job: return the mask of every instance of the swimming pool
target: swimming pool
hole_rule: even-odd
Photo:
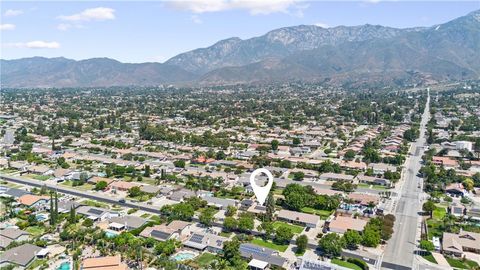
[[[64,262],[56,269],[59,270],[69,270],[71,269],[71,265],[70,262]]]
[[[106,231],[105,233],[106,237],[111,238],[113,238],[117,236],[118,234],[111,231]]]
[[[188,260],[192,259],[197,256],[197,254],[190,252],[179,252],[173,256],[173,259],[176,261],[181,261]]]

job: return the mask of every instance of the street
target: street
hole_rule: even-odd
[[[403,176],[403,184],[394,213],[396,219],[394,227],[394,233],[388,243],[383,257],[382,268],[391,269],[409,269],[414,268],[414,253],[416,246],[417,235],[419,232],[420,222],[420,218],[419,214],[422,210],[422,183],[423,179],[417,176],[417,174],[421,167],[421,158],[424,153],[426,126],[430,117],[429,105],[430,101],[429,93],[420,125],[420,133],[419,137],[412,145],[409,151],[409,155],[405,163],[405,172]]]

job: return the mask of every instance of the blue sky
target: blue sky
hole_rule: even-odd
[[[315,24],[327,27],[346,25],[377,24],[401,28],[417,26],[430,26],[448,21],[480,8],[480,1],[458,2],[440,2],[384,1],[374,0],[350,2],[337,2],[282,0],[247,1],[241,0],[189,0],[164,2],[156,1],[139,2],[113,1],[104,2],[90,1],[17,2],[1,1],[1,59],[11,59],[35,56],[56,57],[61,56],[78,60],[96,57],[109,57],[124,62],[142,62],[151,61],[162,62],[179,53],[202,47],[206,47],[220,40],[235,36],[245,39],[261,35],[276,28],[304,24]]]

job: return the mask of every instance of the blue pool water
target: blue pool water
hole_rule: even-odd
[[[108,238],[112,238],[117,236],[117,234],[110,231],[106,231],[105,233]]]
[[[186,252],[180,252],[173,256],[173,259],[176,261],[181,261],[193,259],[196,255],[192,253]]]
[[[71,268],[70,263],[68,262],[63,262],[57,270],[70,270]]]

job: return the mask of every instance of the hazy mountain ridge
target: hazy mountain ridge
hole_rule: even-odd
[[[328,81],[342,83],[356,81],[363,83],[382,81],[387,83],[410,82],[420,82],[428,80],[480,78],[480,9],[446,23],[433,26],[402,29],[373,25],[327,28],[305,25],[286,27],[270,31],[264,35],[245,40],[238,38],[231,38],[220,41],[209,47],[198,49],[177,55],[162,64],[158,63],[127,64],[106,58],[97,58],[79,61],[62,58],[43,58],[39,57],[1,61],[1,71],[2,87],[54,87],[132,85],[183,84],[195,84],[207,85],[296,80],[313,81]]]

